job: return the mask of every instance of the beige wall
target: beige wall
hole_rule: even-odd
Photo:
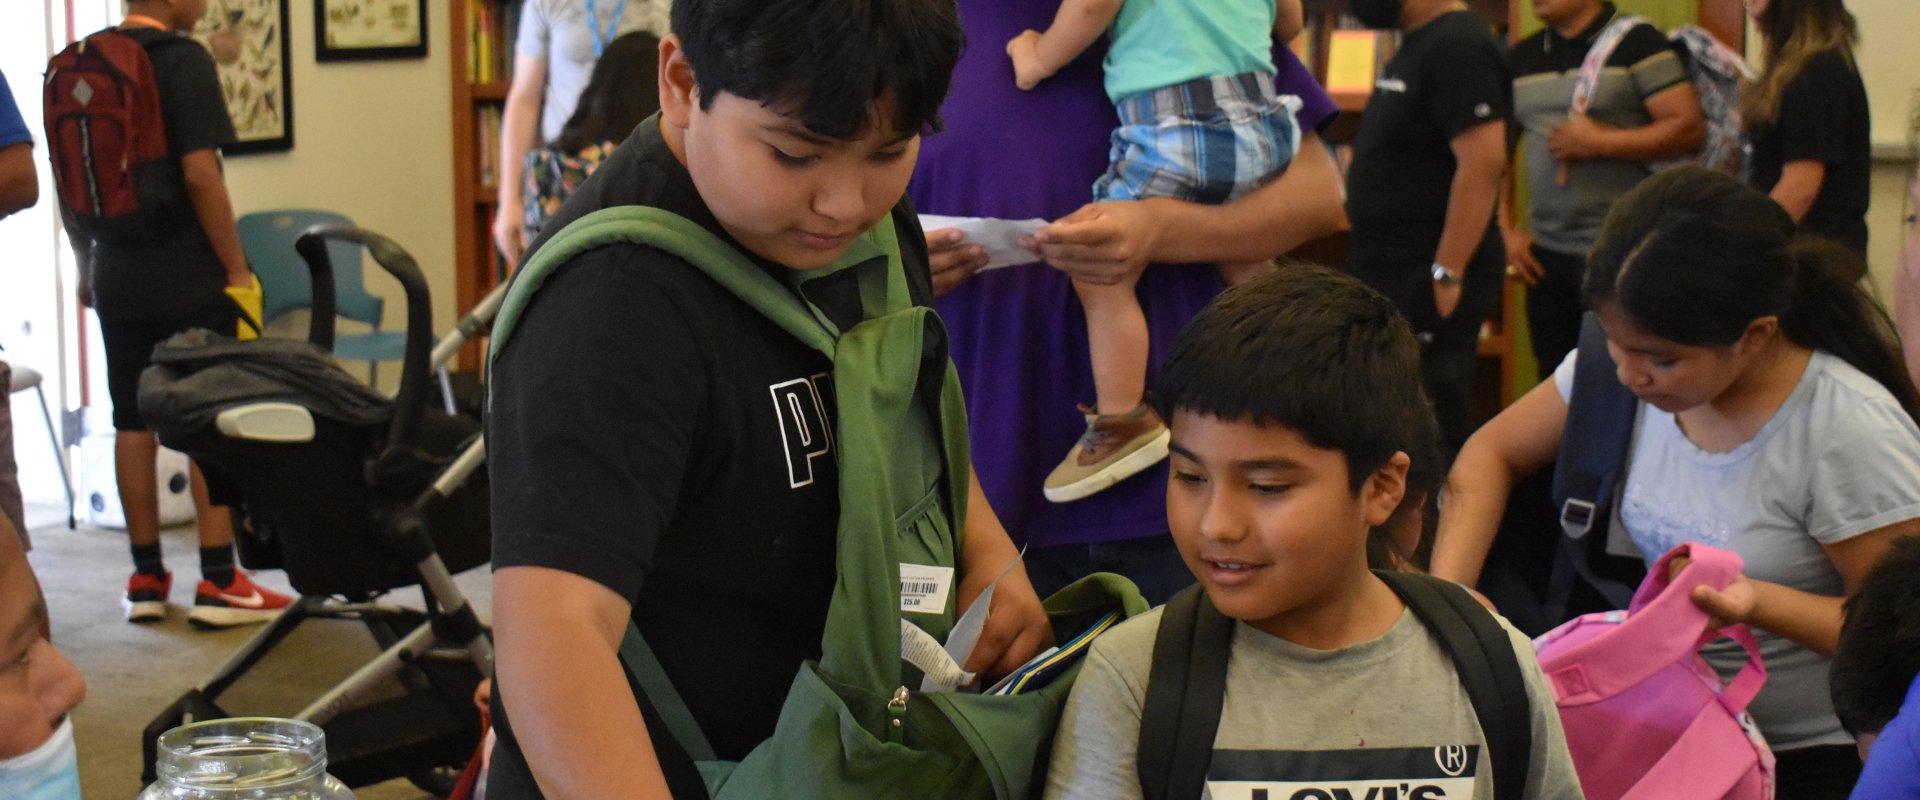
[[[1907,177],[1911,171],[1907,143],[1907,126],[1915,92],[1920,89],[1920,31],[1914,27],[1915,0],[1849,0],[1848,5],[1860,22],[1861,42],[1857,55],[1874,120],[1873,137],[1877,157],[1873,177],[1873,192],[1868,218],[1870,229],[1869,261],[1882,298],[1891,298],[1892,278],[1905,228]]]
[[[1858,53],[1859,67],[1868,91],[1874,119],[1873,142],[1881,147],[1905,145],[1913,95],[1920,87],[1920,28],[1915,28],[1917,7],[1914,0],[1850,0],[1847,4],[1860,23],[1861,43]]]
[[[1894,285],[1893,279],[1908,228],[1904,223],[1905,216],[1912,211],[1906,207],[1908,180],[1912,173],[1912,163],[1903,159],[1877,161],[1872,176],[1872,197],[1868,215],[1869,231],[1869,263],[1876,294],[1891,310]],[[1909,342],[1909,347],[1918,345]]]
[[[228,157],[226,164],[228,183],[238,214],[270,208],[304,207],[338,211],[361,226],[391,237],[413,255],[425,273],[434,298],[436,333],[455,321],[452,212],[450,65],[447,0],[428,0],[428,58],[420,59],[316,63],[311,3],[291,3],[288,35],[291,49],[294,148],[288,152]],[[368,262],[368,289],[387,298],[386,327],[397,328],[405,323],[399,286]]]

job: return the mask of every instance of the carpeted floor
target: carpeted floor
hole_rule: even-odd
[[[172,614],[163,622],[139,626],[125,622],[118,602],[131,568],[124,532],[81,526],[77,531],[66,530],[64,513],[55,506],[29,506],[28,520],[35,546],[29,557],[47,596],[56,647],[82,671],[88,683],[87,700],[73,713],[84,796],[90,800],[124,800],[141,791],[141,731],[167,706],[215,670],[258,629],[252,626],[208,633],[191,627],[184,617],[198,573],[196,539],[190,526],[165,530],[162,541],[167,564],[175,574]],[[377,652],[367,630],[357,623],[328,621],[306,623],[221,700],[224,707],[237,714],[290,716]],[[487,620],[492,588],[489,571],[482,567],[458,576],[458,584]],[[402,779],[354,790],[359,800],[413,800],[430,797]],[[280,572],[256,574],[261,584],[284,592],[289,588]],[[419,607],[417,590],[384,597],[384,602]]]

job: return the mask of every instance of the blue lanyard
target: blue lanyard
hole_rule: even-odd
[[[601,56],[605,48],[618,32],[619,24],[624,14],[627,0],[620,0],[615,12],[613,21],[607,34],[603,39],[600,22],[594,0],[586,0],[586,9],[591,31],[596,59]]]

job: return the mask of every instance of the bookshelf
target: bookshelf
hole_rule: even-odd
[[[451,87],[453,132],[451,151],[454,178],[455,286],[457,312],[464,314],[493,288],[501,271],[490,234],[497,193],[495,181],[500,121],[511,80],[514,35],[521,0],[450,0],[448,21],[452,51]],[[480,345],[470,343],[461,353],[458,365],[463,372],[477,369],[480,363]]]
[[[1392,56],[1398,42],[1397,32],[1364,30],[1350,14],[1347,0],[1303,0],[1306,28],[1290,46],[1327,89],[1340,111],[1322,135],[1344,167],[1370,94],[1372,81]],[[1476,389],[1477,407],[1484,420],[1532,387],[1541,370],[1524,347],[1524,286],[1510,280],[1503,283],[1502,295],[1483,330],[1479,350],[1481,360]],[[1689,23],[1699,25],[1740,53],[1745,51],[1746,18],[1741,0],[1613,0],[1621,12],[1645,16],[1666,29]],[[1466,0],[1468,7],[1482,15],[1494,29],[1513,43],[1539,29],[1541,24],[1533,14],[1530,0]],[[1333,266],[1344,260],[1349,235],[1342,232],[1302,248],[1296,255]]]

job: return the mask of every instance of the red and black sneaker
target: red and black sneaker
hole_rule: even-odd
[[[122,603],[128,621],[143,623],[163,620],[167,613],[167,600],[171,585],[171,573],[166,571],[159,576],[137,572],[130,577]]]
[[[263,622],[274,618],[292,603],[291,597],[257,586],[244,571],[235,570],[235,580],[224,589],[203,578],[197,585],[194,605],[189,614],[189,622],[199,628],[223,628]]]

